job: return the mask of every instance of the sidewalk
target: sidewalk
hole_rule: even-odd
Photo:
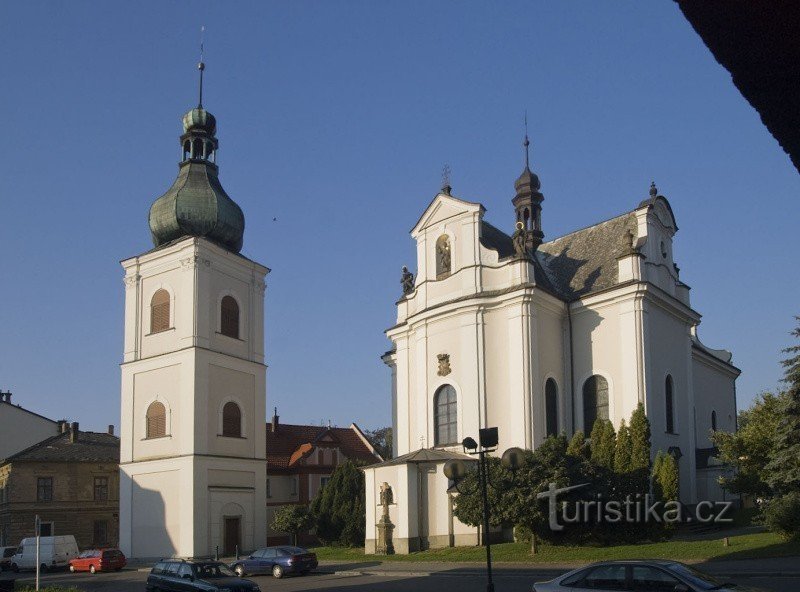
[[[485,573],[485,563],[467,562],[433,562],[391,561],[387,562],[371,561],[358,562],[338,561],[321,561],[318,571],[340,575],[413,576],[475,576]],[[700,569],[712,575],[721,575],[729,577],[800,577],[800,556],[762,559],[724,560],[693,563]],[[585,565],[585,563],[543,564],[534,564],[493,562],[493,572],[504,575],[521,576],[554,577],[565,572]]]

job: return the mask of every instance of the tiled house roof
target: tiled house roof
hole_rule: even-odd
[[[76,442],[71,441],[71,434],[67,432],[46,439],[7,458],[4,462],[18,462],[22,461],[45,462],[101,462],[118,463],[120,458],[120,440],[115,436],[106,433],[88,432],[78,432]]]
[[[314,450],[320,441],[328,434],[346,458],[371,464],[382,461],[381,457],[367,444],[359,428],[354,424],[346,428],[306,425],[276,424],[274,432],[271,424],[266,425],[266,452],[268,469],[287,469],[294,466]]]

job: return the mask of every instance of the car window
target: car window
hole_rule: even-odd
[[[227,566],[221,563],[209,563],[205,564],[199,564],[195,565],[195,573],[197,577],[204,579],[211,579],[223,577],[231,577],[235,575]]]
[[[272,558],[276,557],[276,549],[274,548],[269,548],[264,550],[264,558]]]
[[[164,575],[173,577],[177,576],[178,570],[180,563],[170,562],[165,564]]]
[[[296,555],[307,554],[308,552],[306,549],[294,546],[289,546],[291,547],[284,547],[285,550],[291,554]]]
[[[666,573],[659,569],[647,566],[633,566],[632,571],[632,576],[633,590],[640,591],[667,592],[673,592],[676,585],[680,583],[678,579]]]
[[[287,549],[281,548],[277,550],[277,555],[280,557],[287,557],[291,555],[291,554]]]
[[[157,562],[153,567],[151,571],[151,574],[158,575],[162,574],[165,566],[166,565],[162,562]]]
[[[265,551],[262,549],[259,550],[255,551],[252,555],[253,558],[257,558],[257,559],[265,557],[264,556]]]
[[[626,589],[626,565],[613,564],[611,565],[601,565],[590,570],[578,585],[580,587],[598,590],[606,590],[613,591]]]
[[[187,564],[181,564],[178,570],[178,574],[177,575],[182,578],[188,576],[192,577],[191,576],[193,575],[191,566]]]
[[[703,590],[711,590],[720,586],[723,582],[694,568],[680,563],[668,564],[667,569],[671,572],[682,577],[690,582],[693,586]]]
[[[4,550],[3,557],[5,558],[13,556],[16,552],[16,549],[12,548],[7,548]]]

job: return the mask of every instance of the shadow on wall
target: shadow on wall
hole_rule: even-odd
[[[143,488],[135,479],[132,484],[131,509],[132,526],[131,547],[131,556],[137,558],[159,558],[176,556],[179,523],[176,519],[171,525],[167,519],[164,500],[160,491]]]

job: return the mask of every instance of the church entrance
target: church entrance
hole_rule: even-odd
[[[224,531],[223,536],[224,546],[223,553],[227,556],[231,556],[241,549],[241,517],[238,516],[234,517],[224,517]]]

